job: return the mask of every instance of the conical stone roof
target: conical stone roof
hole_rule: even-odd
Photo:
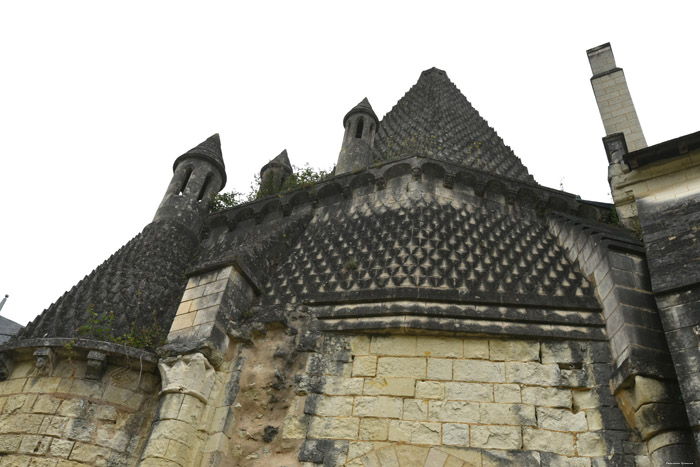
[[[356,113],[362,112],[369,114],[378,124],[379,120],[371,105],[366,97],[346,114],[343,120],[343,125],[344,127],[349,117]]]
[[[222,154],[220,138],[218,133],[216,133],[198,145],[176,159],[173,165],[173,169],[174,171],[180,162],[188,158],[197,158],[206,160],[218,167],[222,177],[221,190],[226,185],[226,172]]]
[[[480,115],[441,69],[432,68],[423,72],[417,82],[381,121],[374,145],[384,161],[415,155],[422,155],[455,163],[522,181],[534,183],[534,179],[520,160]]]

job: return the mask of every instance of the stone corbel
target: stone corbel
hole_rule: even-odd
[[[85,376],[85,379],[94,380],[100,380],[103,374],[106,367],[107,357],[106,353],[100,351],[92,350],[88,352],[87,359],[87,364]]]
[[[443,185],[445,188],[452,189],[454,186],[455,177],[455,173],[453,172],[446,172],[444,178]]]
[[[35,364],[39,374],[43,376],[51,376],[56,364],[56,360],[55,353],[52,348],[46,347],[42,347],[35,350],[33,354],[36,359],[36,363]]]
[[[195,397],[206,404],[210,395],[214,382],[215,370],[204,355],[198,352],[193,354],[183,355],[163,359],[159,362],[158,367],[161,375],[163,387],[158,396],[169,393],[187,394]]]
[[[13,359],[5,352],[0,354],[0,381],[4,381],[9,378],[14,368],[15,364]]]
[[[420,181],[421,179],[422,169],[419,167],[413,167],[412,169],[412,173],[414,181]]]

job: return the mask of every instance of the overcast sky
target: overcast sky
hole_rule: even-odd
[[[246,191],[259,168],[286,147],[293,164],[330,169],[341,147],[343,115],[366,96],[381,118],[417,80],[421,71],[434,66],[443,70],[526,165],[540,184],[578,194],[587,199],[609,201],[606,160],[601,141],[604,132],[592,92],[586,49],[611,41],[618,66],[623,68],[649,145],[700,130],[700,105],[697,20],[699,2],[668,4],[635,2],[432,2],[344,2],[141,2],[3,2],[0,6],[0,143],[2,153],[0,294],[11,295],[1,314],[24,325],[147,225],[151,220],[170,180],[174,159],[215,132],[220,133],[228,177],[227,190]]]

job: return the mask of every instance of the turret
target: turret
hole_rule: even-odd
[[[279,155],[263,166],[260,172],[260,181],[259,196],[264,196],[270,194],[280,192],[284,182],[294,173],[285,148]]]
[[[360,103],[347,113],[343,120],[345,131],[342,146],[335,171],[336,175],[350,172],[368,167],[373,161],[375,154],[373,147],[375,135],[379,124],[379,121],[368,100],[365,97]]]
[[[163,199],[154,217],[154,222],[169,220],[174,220],[182,224],[199,236],[204,216],[208,213],[210,200],[226,185],[226,174],[222,156],[219,135],[215,134],[204,142],[177,158],[174,163],[173,169],[174,173]]]

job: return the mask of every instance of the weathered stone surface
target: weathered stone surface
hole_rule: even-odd
[[[349,439],[356,439],[358,435],[359,423],[360,419],[352,417],[344,418],[320,417],[313,417],[309,427],[308,436],[311,438]]]
[[[493,400],[493,385],[489,384],[461,383],[455,382],[445,383],[445,389],[444,398],[447,400],[456,400],[479,401],[489,402]]]
[[[353,411],[353,415],[363,417],[401,418],[403,409],[403,400],[399,398],[381,397],[356,397]]]
[[[586,418],[585,412],[574,413],[569,410],[563,409],[537,407],[537,422],[539,427],[552,430],[575,432],[588,430],[588,424]]]
[[[491,426],[480,425],[472,426],[471,433],[471,446],[483,448],[504,449],[518,449],[522,446],[521,431],[519,427]]]
[[[454,363],[454,380],[461,381],[484,382],[505,382],[505,367],[504,363],[491,362],[475,360],[456,360]]]
[[[479,404],[475,403],[458,401],[430,401],[429,406],[429,416],[431,420],[451,422],[478,423],[480,419],[479,410]]]
[[[376,374],[377,359],[376,356],[359,356],[354,359],[353,363],[352,376],[375,376]]]
[[[442,427],[443,432],[442,439],[442,443],[446,445],[457,446],[469,446],[469,425],[463,424],[445,423]]]
[[[412,358],[390,357],[380,357],[378,360],[378,366],[377,375],[380,376],[418,378],[426,378],[426,358]]]
[[[508,382],[538,385],[547,385],[556,386],[560,384],[560,374],[558,365],[545,365],[537,363],[530,363],[506,362]]]
[[[413,379],[406,378],[376,377],[377,378],[366,379],[364,385],[364,395],[383,395],[406,396],[412,396],[417,393],[420,382],[418,383]],[[417,395],[415,397],[423,397]]]
[[[565,455],[573,455],[575,451],[574,440],[573,434],[530,428],[525,428],[523,431],[523,449],[552,452]]]
[[[427,399],[441,399],[445,398],[445,384],[440,382],[432,381],[416,381],[415,394],[416,398]]]
[[[539,342],[535,342],[514,340],[489,340],[490,350],[490,359],[493,361],[539,361],[540,346]]]
[[[525,387],[522,391],[522,400],[524,403],[542,406],[567,408],[571,409],[572,405],[572,395],[571,391],[567,389],[532,387]]]

